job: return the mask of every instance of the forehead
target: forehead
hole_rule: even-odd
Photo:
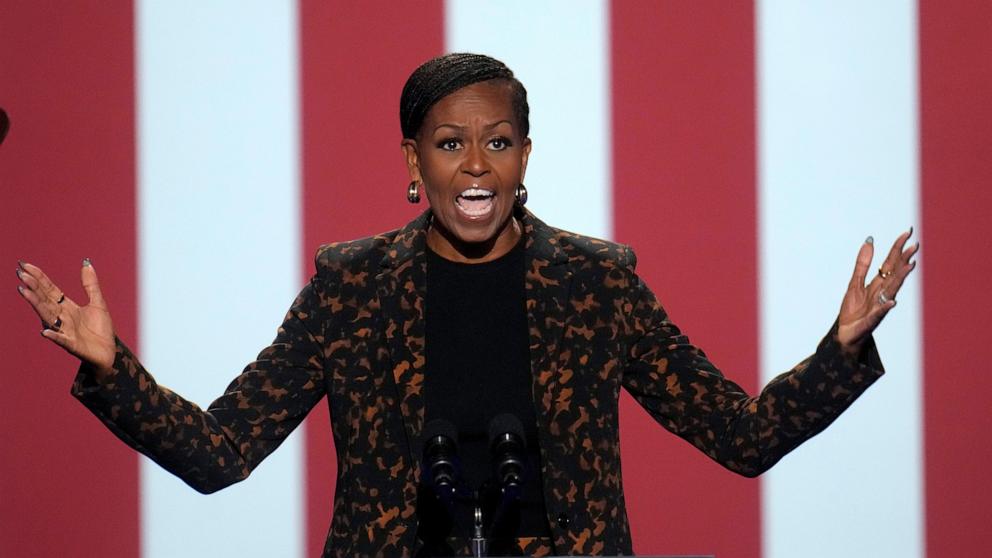
[[[474,119],[479,119],[488,121],[501,120],[508,120],[516,126],[516,122],[514,117],[512,87],[509,83],[501,80],[490,80],[469,85],[459,89],[444,97],[432,106],[425,119],[425,123],[430,123],[431,127],[427,131],[440,124],[447,123],[465,124]]]

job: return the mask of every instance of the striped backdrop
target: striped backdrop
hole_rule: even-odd
[[[2,0],[0,4],[0,103],[12,117],[11,133],[0,151],[0,259],[13,269],[17,258],[39,264],[78,298],[78,260],[91,257],[112,307],[116,328],[162,383],[206,406],[270,338],[310,270],[319,243],[363,236],[402,225],[423,208],[407,205],[397,110],[402,81],[421,61],[445,51],[479,51],[504,59],[530,91],[534,149],[527,179],[533,211],[553,225],[634,245],[640,271],[682,328],[730,375],[751,391],[813,350],[835,315],[859,245],[870,233],[884,246],[912,224],[923,242],[921,264],[876,337],[888,374],[836,423],[757,480],[737,478],[656,425],[626,395],[622,413],[624,470],[635,548],[640,553],[713,553],[721,558],[983,556],[992,551],[988,512],[992,500],[989,317],[992,237],[984,227],[992,202],[992,5],[985,0],[681,1],[388,1],[148,0],[37,2]],[[199,495],[117,441],[67,393],[75,362],[37,336],[35,319],[16,295],[12,273],[2,307],[3,388],[0,394],[0,556],[315,556],[329,524],[335,466],[324,404],[249,480],[210,497]]]

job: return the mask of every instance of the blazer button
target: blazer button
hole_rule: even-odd
[[[569,517],[563,512],[557,516],[557,522],[558,526],[562,529],[567,529],[569,525],[570,521]]]

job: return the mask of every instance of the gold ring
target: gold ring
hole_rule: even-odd
[[[878,272],[879,276],[883,279],[887,279],[888,277],[892,275],[892,271],[886,271],[881,267],[879,267]]]

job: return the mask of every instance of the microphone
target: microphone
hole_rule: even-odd
[[[496,479],[505,496],[514,499],[519,497],[525,474],[525,452],[526,448],[523,425],[517,417],[507,412],[496,417],[490,422],[489,429],[490,447]]]
[[[453,424],[443,419],[436,419],[425,425],[423,452],[423,469],[426,473],[426,477],[438,496],[444,501],[448,501],[455,495],[459,475],[457,461],[457,432]]]

